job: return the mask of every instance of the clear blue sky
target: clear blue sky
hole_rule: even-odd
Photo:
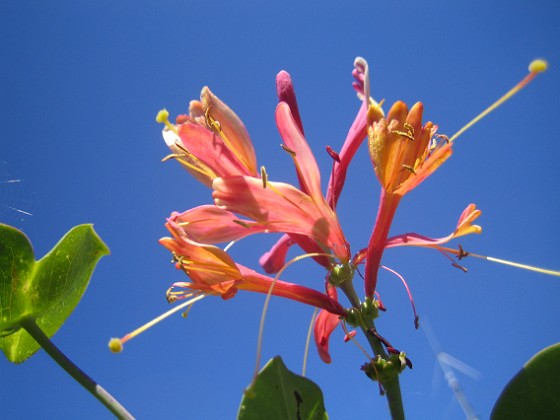
[[[440,132],[450,135],[521,79],[533,57],[549,59],[549,71],[458,140],[453,158],[431,178],[403,200],[391,232],[395,234],[411,231],[442,237],[452,230],[462,209],[472,201],[482,209],[483,234],[459,241],[470,251],[559,269],[560,205],[558,199],[560,137],[556,119],[560,95],[560,59],[558,51],[560,7],[555,1],[530,2],[364,1],[348,2],[173,1],[143,2],[89,2],[3,2],[0,6],[0,221],[17,226],[30,235],[38,256],[43,256],[72,225],[91,222],[113,253],[100,261],[83,300],[53,341],[140,418],[222,419],[235,417],[242,391],[251,379],[263,295],[242,293],[228,302],[212,297],[195,306],[186,320],[177,315],[127,345],[123,354],[113,355],[107,349],[108,338],[122,335],[169,308],[163,295],[170,283],[184,279],[170,264],[170,255],[156,241],[167,233],[163,225],[168,214],[209,202],[210,192],[190,178],[175,162],[159,162],[168,152],[153,117],[165,105],[173,115],[184,112],[206,84],[244,120],[255,144],[259,165],[265,165],[271,179],[294,181],[292,164],[281,148],[273,117],[276,102],[274,79],[280,69],[292,73],[307,136],[321,166],[325,184],[330,164],[324,145],[339,149],[359,104],[351,87],[352,62],[358,54],[368,59],[372,73],[372,95],[377,99],[425,102],[425,117],[439,124]],[[468,399],[482,418],[487,418],[495,399],[509,378],[538,350],[558,341],[560,283],[554,278],[475,260],[466,260],[468,274],[455,269],[437,252],[418,249],[391,249],[382,261],[405,276],[411,286],[421,319],[429,319],[443,350],[481,372],[478,380],[457,373]],[[410,419],[463,417],[442,377],[423,330],[414,330],[408,299],[399,281],[384,273],[378,288],[389,311],[382,316],[377,328],[398,348],[407,352],[415,367],[401,376],[405,407]],[[0,390],[3,418],[110,418],[109,413],[41,351],[19,367],[0,359]],[[322,387],[331,419],[387,416],[386,402],[359,370],[363,355],[337,331],[331,343],[332,365],[324,365],[312,351],[307,375]],[[375,215],[379,189],[365,148],[351,168],[340,206],[341,222],[354,252],[366,245]],[[281,354],[290,368],[299,372],[311,308],[285,300],[273,299],[264,336],[264,359]],[[231,252],[240,262],[256,267],[258,257],[275,239],[259,237],[240,242]],[[290,267],[284,279],[321,289],[323,273],[310,262]]]

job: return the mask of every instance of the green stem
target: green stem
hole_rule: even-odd
[[[63,369],[68,373],[112,412],[118,419],[134,419],[134,417],[109,393],[92,379],[70,360],[67,356],[63,354],[45,334],[35,322],[32,318],[24,318],[20,324]]]
[[[399,380],[399,376],[395,375],[391,379],[381,382],[386,395],[392,420],[403,420],[405,419]],[[387,361],[389,358],[380,340],[369,331],[375,330],[375,325],[373,319],[362,319],[361,328],[369,343],[374,353],[375,357],[379,356]],[[360,310],[361,303],[353,287],[352,281],[345,281],[340,287],[347,297],[354,308]]]

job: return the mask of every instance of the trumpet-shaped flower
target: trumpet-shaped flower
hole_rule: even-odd
[[[166,226],[173,236],[160,239],[160,243],[173,253],[177,268],[182,269],[190,278],[192,282],[181,282],[174,284],[174,288],[179,287],[187,289],[186,293],[178,293],[174,292],[170,295],[175,299],[192,296],[192,292],[201,292],[206,294],[219,295],[224,299],[228,299],[234,296],[238,290],[245,290],[267,294],[274,283],[271,294],[287,298],[323,309],[340,316],[346,316],[346,311],[338,302],[325,294],[303,286],[274,279],[256,272],[244,266],[235,263],[227,253],[216,246],[198,243],[190,239],[176,222],[178,215],[173,215],[168,221]]]
[[[387,239],[386,248],[389,248],[399,246],[419,246],[432,247],[442,245],[450,241],[455,238],[470,234],[479,234],[482,232],[482,228],[478,225],[471,224],[481,215],[481,211],[477,209],[475,204],[469,204],[463,211],[457,223],[455,230],[450,234],[444,237],[438,238],[433,238],[417,234],[418,233],[408,233],[395,236]]]
[[[422,125],[423,105],[419,102],[414,105],[410,111],[404,103],[399,101],[394,104],[386,118],[379,119],[377,107],[370,106],[368,112],[368,131],[370,156],[374,165],[374,169],[382,187],[380,202],[377,217],[367,250],[366,259],[365,280],[366,296],[372,298],[376,288],[379,266],[394,215],[402,196],[413,189],[437,169],[452,154],[451,143],[442,138],[439,143],[434,138],[438,126],[430,122]]]
[[[442,141],[438,144],[433,137],[438,127],[431,122],[422,125],[423,105],[419,102],[414,105],[409,112],[405,103],[399,101],[395,103],[389,112],[387,118],[378,119],[378,109],[370,106],[368,113],[369,122],[368,129],[370,155],[373,162],[376,174],[383,188],[387,193],[402,196],[417,186],[440,166],[452,154],[451,143]]]
[[[163,131],[164,140],[173,153],[166,158],[175,158],[198,180],[209,187],[215,177],[238,175],[258,176],[256,160],[253,146],[247,131],[238,116],[224,103],[211,92],[209,87],[202,88],[201,101],[191,101],[189,108],[189,115],[181,115],[177,118],[176,125],[172,125],[161,116],[157,117],[167,124]]]

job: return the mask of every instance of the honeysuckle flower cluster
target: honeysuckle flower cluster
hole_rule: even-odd
[[[313,153],[306,139],[290,74],[282,70],[276,77],[276,88],[279,101],[275,111],[276,122],[286,156],[292,160],[297,175],[298,186],[269,178],[264,166],[258,167],[254,148],[248,132],[239,117],[207,87],[203,88],[199,100],[190,101],[189,114],[179,115],[171,124],[167,110],[161,110],[155,120],[164,124],[163,137],[171,152],[164,160],[176,160],[197,180],[212,190],[212,201],[182,212],[173,212],[165,224],[172,236],[161,238],[160,243],[171,252],[176,267],[184,272],[190,280],[173,283],[166,294],[169,301],[183,300],[182,304],[120,339],[112,339],[109,345],[113,351],[121,351],[122,344],[167,316],[210,295],[231,299],[241,290],[288,298],[320,309],[314,324],[314,336],[320,359],[330,363],[329,337],[342,322],[345,342],[353,339],[359,329],[363,332],[374,354],[362,367],[367,376],[379,382],[380,388],[386,391],[391,412],[395,418],[403,418],[397,374],[412,365],[405,353],[396,349],[377,331],[374,321],[384,308],[376,289],[379,270],[384,268],[401,278],[411,299],[416,327],[418,319],[406,281],[395,270],[380,265],[385,249],[403,246],[416,246],[436,249],[452,260],[452,265],[466,271],[457,261],[469,255],[557,276],[560,272],[542,269],[467,252],[459,245],[455,248],[444,247],[448,242],[465,235],[481,233],[482,228],[474,223],[482,213],[474,204],[467,204],[454,229],[448,236],[434,238],[414,232],[388,236],[400,202],[406,194],[417,187],[452,156],[454,140],[467,129],[529,83],[547,65],[542,59],[531,63],[528,75],[516,86],[451,137],[437,133],[438,125],[423,121],[423,104],[419,101],[409,109],[405,103],[397,100],[385,115],[381,105],[372,98],[368,64],[362,57],[354,61],[353,86],[360,101],[360,107],[338,152],[330,145],[324,145],[333,162],[325,195],[321,185],[321,174]],[[348,168],[361,145],[366,139],[374,171],[380,184],[380,196],[374,226],[366,246],[352,253],[336,211],[346,179]],[[253,234],[280,234],[279,240],[268,250],[262,250],[259,263],[265,274],[235,262],[223,246]],[[293,261],[287,262],[288,251],[296,244],[325,271],[324,278],[317,278],[316,287],[312,288],[279,279],[284,269]],[[339,300],[340,291],[346,298],[343,304]]]
[[[203,294],[231,298],[240,290],[273,294],[321,308],[315,322],[314,337],[321,359],[330,363],[328,345],[330,336],[341,320],[351,326],[372,329],[368,317],[373,320],[382,306],[376,294],[377,275],[385,247],[418,246],[437,247],[459,236],[480,232],[481,228],[471,223],[481,214],[472,203],[464,211],[454,232],[446,237],[436,239],[413,233],[388,237],[392,221],[401,198],[417,186],[452,155],[452,144],[447,137],[436,134],[437,125],[422,121],[423,106],[419,101],[409,110],[403,102],[395,102],[386,116],[380,104],[371,97],[368,64],[362,57],[354,62],[354,88],[362,103],[338,153],[328,145],[327,150],[333,161],[326,194],[322,192],[320,170],[305,136],[291,76],[283,70],[277,75],[276,85],[279,101],[275,113],[277,127],[283,141],[282,148],[292,160],[298,177],[298,186],[270,180],[263,166],[258,170],[254,148],[248,133],[239,117],[206,86],[202,90],[200,100],[191,101],[188,115],[179,115],[173,124],[169,122],[167,111],[162,110],[156,119],[165,124],[163,136],[172,153],[163,160],[175,159],[200,182],[212,189],[213,202],[171,215],[166,225],[172,236],[161,239],[160,243],[172,252],[176,267],[184,271],[192,281],[175,282],[168,292],[168,299],[173,301]],[[377,218],[368,246],[353,255],[335,211],[345,182],[347,170],[359,147],[367,139],[374,170],[381,185],[381,195]],[[278,272],[285,265],[288,249],[296,244],[325,269],[325,280],[317,279],[317,288],[313,289],[267,276]],[[262,255],[259,261],[266,275],[236,263],[219,245],[261,233],[283,233],[274,246]],[[361,301],[355,291],[354,274],[365,263],[364,281],[359,280],[365,300]],[[337,298],[341,289],[349,299],[350,307],[346,309]]]

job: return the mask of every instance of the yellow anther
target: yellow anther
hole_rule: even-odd
[[[161,110],[157,114],[156,118],[156,122],[161,123],[162,123],[171,131],[178,135],[178,134],[177,130],[175,126],[169,122],[169,113],[165,108]]]
[[[397,134],[405,137],[413,141],[414,141],[414,129],[409,123],[405,123],[404,125],[404,129],[406,129],[406,132],[402,131],[396,130],[391,131],[391,133]]]
[[[210,115],[211,106],[210,106],[206,109],[205,113],[205,117],[206,123],[209,128],[212,128],[218,132],[221,132],[221,124]]]
[[[168,120],[169,116],[169,112],[164,108],[165,109],[160,110],[157,115],[156,117],[156,121],[159,123],[166,123]]]
[[[246,223],[240,220],[234,219],[235,220],[231,220],[235,223],[245,228],[250,228],[250,226]]]
[[[407,170],[414,174],[415,176],[416,174],[415,168],[409,165],[407,165],[403,164],[402,167]]]
[[[281,144],[282,149],[292,156],[292,158],[295,158],[296,156],[296,152],[286,146],[287,145]]]
[[[261,166],[261,177],[262,181],[263,189],[266,189],[267,185],[267,182],[268,178],[266,170],[264,166]]]
[[[532,73],[538,73],[543,72],[547,70],[548,63],[545,60],[541,59],[535,59],[530,63],[529,67],[529,71]]]
[[[114,353],[118,353],[122,351],[123,350],[123,346],[122,341],[118,338],[111,338],[108,345],[110,350]]]

